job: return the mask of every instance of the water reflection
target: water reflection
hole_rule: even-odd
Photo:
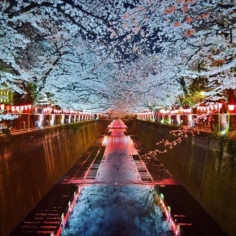
[[[83,190],[78,202],[74,208],[73,213],[69,221],[69,225],[65,228],[62,235],[67,235],[106,236],[128,236],[133,235],[137,236],[166,235],[172,235],[169,229],[168,222],[163,220],[160,208],[155,203],[154,205],[155,193],[150,186],[132,185],[126,186],[100,186],[86,186]]]
[[[109,236],[111,235],[115,236],[138,235],[142,236],[161,235],[172,235],[168,222],[163,219],[163,214],[160,208],[155,202],[155,191],[153,191],[153,187],[141,185],[142,181],[136,166],[131,155],[137,154],[133,142],[129,136],[125,136],[126,125],[120,120],[114,120],[109,126],[110,132],[110,136],[104,136],[102,145],[106,146],[104,157],[99,167],[98,172],[99,173],[96,177],[96,182],[102,183],[91,186],[84,186],[78,201],[74,208],[73,213],[70,218],[67,227],[63,230],[63,235]]]

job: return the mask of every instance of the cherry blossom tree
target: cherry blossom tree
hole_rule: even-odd
[[[217,96],[226,89],[231,88],[235,89],[236,50],[235,45],[235,2],[231,0],[170,0],[166,1],[146,0],[131,1],[131,0],[98,1],[86,0],[43,0],[31,1],[0,1],[0,60],[1,64],[0,73],[1,82],[5,84],[14,91],[24,94],[27,90],[27,84],[34,84],[38,95],[42,93],[51,95],[52,102],[62,107],[81,110],[98,111],[117,110],[131,112],[170,106],[177,102],[179,96],[187,96],[190,88],[199,77],[205,78],[211,87],[206,95],[210,97]]]

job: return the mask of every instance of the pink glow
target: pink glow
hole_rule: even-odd
[[[65,225],[73,209],[77,199],[78,198],[82,188],[80,185],[78,188],[78,191],[74,193],[74,197],[72,203],[71,202],[70,206],[67,211],[64,218],[63,219],[60,226],[57,231],[55,235],[56,236],[60,236],[64,227],[65,227]],[[69,205],[69,202],[68,203]]]
[[[176,236],[179,235],[180,235],[179,225],[175,223],[171,216],[170,212],[164,202],[162,198],[160,196],[159,198],[159,202],[163,211],[165,214],[165,215],[169,222],[171,227],[174,232]]]

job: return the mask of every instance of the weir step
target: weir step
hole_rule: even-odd
[[[69,204],[68,203],[73,201],[74,195],[78,190],[78,186],[69,184],[66,185],[58,184],[52,187],[52,188],[33,210],[30,213],[15,229],[10,235],[12,236],[25,235],[48,235],[52,234],[56,235],[61,223],[62,215],[65,215],[67,213]]]

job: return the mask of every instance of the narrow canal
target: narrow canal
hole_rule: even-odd
[[[171,175],[158,160],[148,155],[148,151],[136,137],[125,135],[127,126],[120,120],[114,120],[108,127],[107,135],[101,136],[96,141],[83,155],[59,182],[51,190],[34,209],[13,232],[12,235],[51,235],[109,236],[126,236],[131,235],[144,236],[159,235],[163,236],[168,235],[187,235],[220,236],[226,235],[223,231],[177,181]]]

